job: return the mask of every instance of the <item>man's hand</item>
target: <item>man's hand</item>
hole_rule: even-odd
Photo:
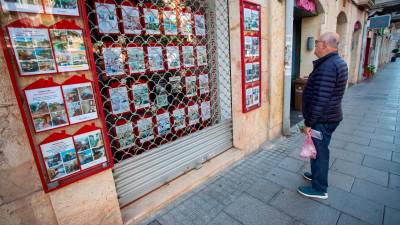
[[[303,130],[301,131],[306,135],[307,135],[311,133],[311,127],[304,126]]]

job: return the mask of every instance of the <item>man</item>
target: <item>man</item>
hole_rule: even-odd
[[[317,151],[316,159],[311,159],[311,173],[307,172],[303,173],[304,178],[311,181],[312,186],[302,186],[298,188],[298,192],[303,195],[309,197],[323,199],[329,198],[327,193],[328,181],[329,157],[329,144],[333,133],[343,118],[341,106],[341,102],[345,91],[348,75],[348,68],[346,63],[338,54],[339,35],[333,32],[329,32],[321,35],[315,42],[315,50],[314,54],[319,58],[313,62],[314,68],[310,75],[303,93],[302,101],[304,106],[302,107],[305,127],[304,126],[303,133],[312,135],[312,139]]]

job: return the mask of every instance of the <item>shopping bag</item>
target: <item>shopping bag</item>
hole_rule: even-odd
[[[317,154],[317,153],[316,149],[312,140],[311,134],[310,133],[306,135],[306,138],[302,147],[301,146],[300,155],[302,158],[311,159],[315,159]]]

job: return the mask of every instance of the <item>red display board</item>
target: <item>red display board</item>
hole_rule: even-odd
[[[35,7],[24,4],[14,6],[11,2],[1,6],[4,16],[1,26],[0,41],[11,80],[21,114],[21,119],[24,124],[38,172],[45,192],[53,191],[82,179],[113,167],[112,155],[109,140],[104,130],[104,126],[100,119],[104,119],[103,110],[99,109],[97,103],[100,99],[100,93],[98,85],[92,82],[94,67],[89,64],[92,60],[86,46],[87,32],[81,25],[83,21],[80,12],[81,1],[71,1],[69,7],[55,5],[47,1],[30,1]],[[46,14],[58,14],[56,17]],[[75,75],[78,70],[81,75]]]
[[[242,84],[242,112],[248,112],[261,106],[261,94],[262,90],[261,79],[261,20],[260,5],[246,1],[240,1],[240,17],[241,39]]]

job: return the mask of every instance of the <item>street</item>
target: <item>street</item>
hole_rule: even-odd
[[[300,175],[305,171],[309,171],[309,163],[299,157],[299,150],[305,137],[297,131],[296,126],[292,127],[293,136],[264,143],[258,150],[180,198],[141,222],[142,225],[185,225],[194,224],[225,225],[258,225],[262,224],[279,225],[356,225],[367,224],[400,225],[400,60],[385,66],[370,80],[365,81],[348,89],[343,100],[344,119],[333,135],[331,145],[328,200],[314,200],[303,197],[296,192],[297,187],[309,183]]]

